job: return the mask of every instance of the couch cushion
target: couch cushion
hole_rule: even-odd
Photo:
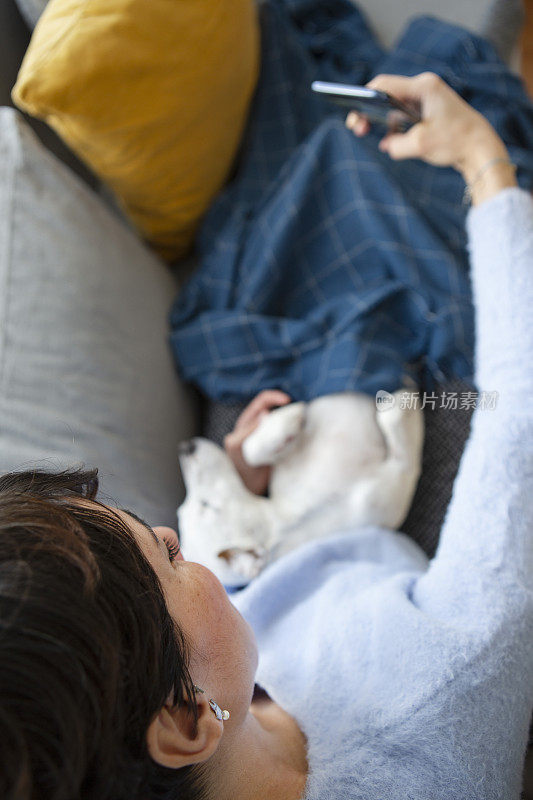
[[[45,119],[83,160],[113,189],[140,231],[165,258],[173,259],[183,254],[191,243],[197,223],[225,181],[237,151],[258,72],[259,34],[254,0],[190,0],[176,3],[165,0],[50,0],[36,27],[13,93],[15,103],[30,114]]]
[[[44,10],[49,0],[16,0],[20,10],[29,28],[33,29]]]
[[[115,503],[131,508],[154,524],[175,524],[175,508],[182,497],[176,444],[194,433],[195,423],[190,397],[177,380],[167,344],[166,318],[178,285],[165,266],[155,259],[83,183],[44,149],[16,110],[2,107],[0,119],[0,472],[34,466],[53,469],[81,463],[100,468],[102,487]]]

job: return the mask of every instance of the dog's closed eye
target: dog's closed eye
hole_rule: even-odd
[[[217,513],[221,511],[221,509],[220,508],[213,505],[209,502],[204,499],[203,498],[200,502],[201,509],[202,508],[208,508],[212,510]]]

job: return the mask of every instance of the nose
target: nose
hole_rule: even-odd
[[[189,440],[182,441],[178,446],[178,454],[181,456],[191,455],[195,452],[196,448],[196,444],[193,438]]]

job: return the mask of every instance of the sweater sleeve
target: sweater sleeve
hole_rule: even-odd
[[[438,550],[425,576],[418,581],[413,600],[427,612],[449,619],[452,608],[454,622],[476,620],[486,627],[488,615],[498,616],[505,605],[523,606],[518,597],[530,605],[533,589],[533,201],[528,192],[511,187],[470,211],[467,221],[471,266],[471,276],[476,318],[475,373],[479,394],[498,392],[495,409],[478,407],[473,415],[471,433],[465,448],[442,530]]]

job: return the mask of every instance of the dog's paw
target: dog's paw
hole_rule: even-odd
[[[274,464],[288,447],[295,441],[305,422],[306,404],[302,402],[297,402],[274,410],[264,417],[258,426],[245,440],[242,446],[243,457],[250,466],[258,466]]]

